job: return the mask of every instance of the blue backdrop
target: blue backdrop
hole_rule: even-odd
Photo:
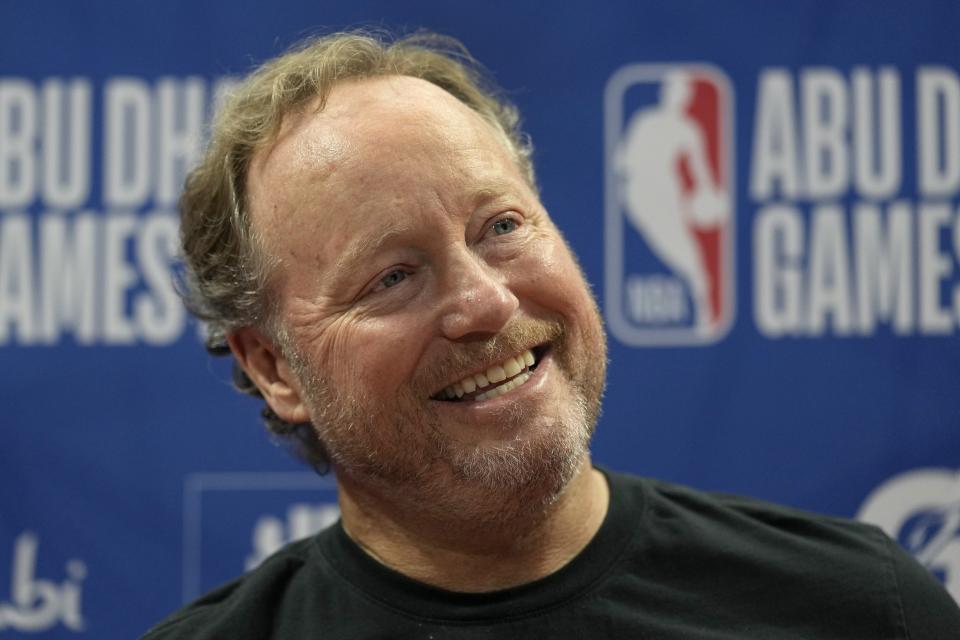
[[[257,418],[258,404],[231,391],[227,363],[209,359],[170,285],[176,247],[175,203],[185,170],[196,156],[211,104],[233,78],[309,34],[346,26],[424,27],[459,37],[518,103],[533,139],[544,202],[581,258],[611,331],[610,383],[594,446],[595,461],[618,469],[877,522],[919,557],[960,598],[960,345],[960,50],[956,36],[960,5],[947,2],[569,2],[550,7],[512,2],[234,2],[98,3],[0,2],[0,480],[0,637],[131,638],[191,597],[242,571],[287,540],[310,533],[336,517],[334,485],[304,470],[266,436]]]

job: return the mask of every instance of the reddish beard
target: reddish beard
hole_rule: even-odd
[[[512,323],[486,341],[454,344],[441,356],[420,367],[413,380],[391,398],[364,398],[344,393],[343,389],[363,389],[362,378],[376,373],[353,371],[355,385],[335,385],[319,376],[302,353],[292,357],[316,431],[324,443],[338,477],[367,485],[377,492],[392,494],[395,502],[427,503],[433,508],[471,518],[506,521],[539,502],[546,504],[556,498],[585,459],[598,414],[605,372],[605,345],[597,314],[596,335],[588,334],[573,341],[561,322],[526,318]],[[442,429],[432,397],[448,385],[481,367],[497,363],[526,349],[543,345],[548,349],[571,388],[567,402],[552,409],[557,419],[550,424],[541,424],[538,433],[496,442],[471,445],[458,441]],[[504,425],[524,425],[539,417],[519,403],[502,409]]]

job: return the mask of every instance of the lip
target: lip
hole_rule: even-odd
[[[540,357],[536,368],[526,382],[505,394],[482,400],[475,400],[466,402],[434,401],[441,410],[452,412],[466,419],[483,417],[485,414],[494,413],[518,402],[535,402],[538,396],[542,396],[544,388],[548,383],[553,373],[552,369],[554,364],[553,349],[547,349]]]
[[[534,345],[521,350],[511,356],[505,356],[499,360],[492,361],[486,365],[468,373],[464,374],[430,395],[429,399],[432,400],[451,404],[451,400],[446,400],[443,396],[445,389],[456,383],[461,381],[470,376],[474,376],[478,374],[484,373],[491,367],[495,365],[501,365],[508,358],[517,356],[525,351],[532,351],[536,359],[536,367],[538,369],[542,360],[553,351],[551,343],[541,343],[543,344]],[[536,373],[536,368],[532,373],[530,379],[523,386],[530,382]],[[477,389],[474,393],[481,393],[481,389]],[[476,402],[475,400],[470,400],[465,403]]]

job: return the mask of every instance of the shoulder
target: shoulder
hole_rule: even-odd
[[[960,637],[960,607],[926,568],[922,566],[893,541],[888,539],[891,561],[899,595],[899,602],[905,628],[909,630],[909,637],[914,640],[921,640]]]
[[[742,538],[773,544],[793,543],[808,545],[816,543],[861,551],[871,556],[886,555],[887,541],[885,535],[876,527],[848,519],[815,513],[754,498],[726,493],[702,491],[674,483],[619,474],[611,474],[613,489],[642,494],[643,518],[659,523],[674,523],[674,528],[682,525],[692,536],[709,535],[715,539]]]
[[[698,577],[703,571],[723,576],[724,584],[765,584],[782,595],[788,592],[820,600],[822,612],[832,607],[847,613],[859,611],[889,619],[890,627],[915,640],[951,637],[960,626],[960,609],[936,578],[877,527],[847,519],[818,514],[742,496],[701,491],[661,481],[609,473],[613,490],[633,493],[642,509],[637,513],[641,551],[668,559],[671,572],[688,565]]]
[[[309,557],[312,552],[313,539],[306,539],[288,545],[248,573],[206,594],[158,623],[143,636],[143,640],[171,640],[175,638],[188,638],[200,640],[226,639],[237,640],[267,637],[283,601],[295,600],[304,597],[304,583],[311,579],[307,574],[312,573]]]

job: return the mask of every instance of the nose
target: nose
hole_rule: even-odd
[[[448,340],[462,342],[485,339],[498,332],[506,325],[519,306],[519,301],[507,284],[502,274],[473,254],[469,254],[455,261],[449,267],[444,282],[446,291],[441,306],[441,331]]]

